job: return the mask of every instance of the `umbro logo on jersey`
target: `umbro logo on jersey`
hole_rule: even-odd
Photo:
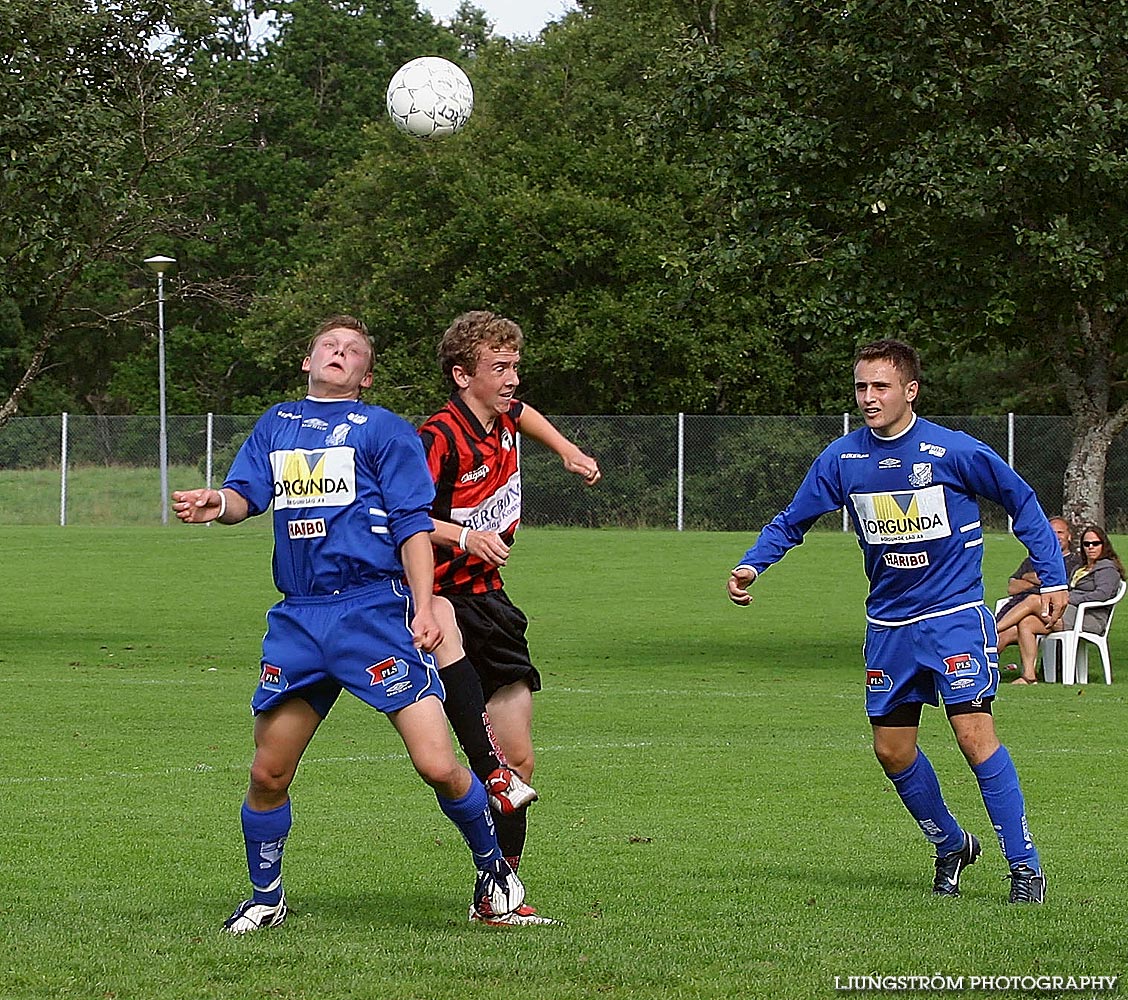
[[[460,484],[465,484],[479,481],[485,479],[488,475],[490,470],[488,465],[484,464],[465,474],[459,480]]]
[[[877,464],[880,469],[897,469],[901,467],[901,462],[899,458],[890,457],[883,459]]]

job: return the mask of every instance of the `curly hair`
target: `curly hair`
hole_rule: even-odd
[[[466,312],[456,317],[444,333],[438,347],[438,358],[445,378],[454,386],[453,369],[456,365],[472,375],[476,370],[480,346],[485,346],[494,350],[507,349],[520,352],[523,346],[523,333],[518,323],[486,309]]]

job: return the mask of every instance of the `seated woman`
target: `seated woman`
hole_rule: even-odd
[[[1080,603],[1108,601],[1115,597],[1120,584],[1125,577],[1125,570],[1104,529],[1090,524],[1081,534],[1081,550],[1085,563],[1073,572],[1070,581],[1069,603],[1061,619],[1055,622],[1044,622],[1040,616],[1041,605],[1038,595],[1030,595],[1004,613],[997,623],[999,652],[1015,641],[1019,644],[1023,675],[1011,683],[1018,684],[1037,684],[1036,665],[1038,637],[1073,627],[1076,617],[1076,608]],[[1084,625],[1087,631],[1101,631],[1108,623],[1110,611],[1107,607],[1087,610]]]

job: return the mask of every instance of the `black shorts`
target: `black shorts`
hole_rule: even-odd
[[[463,639],[464,647],[480,678],[486,702],[501,688],[524,680],[534,692],[541,689],[541,677],[532,663],[525,635],[528,623],[526,616],[510,600],[502,589],[483,594],[443,595],[452,603]]]

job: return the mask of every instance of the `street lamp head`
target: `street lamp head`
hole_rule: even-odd
[[[177,262],[174,258],[163,256],[154,256],[144,260],[144,264],[151,270],[160,276]]]

